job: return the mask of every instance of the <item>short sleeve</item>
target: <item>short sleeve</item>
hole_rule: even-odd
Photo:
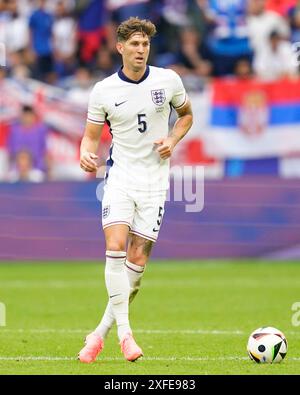
[[[172,73],[173,77],[173,95],[171,101],[172,106],[176,109],[178,109],[182,107],[186,104],[187,100],[187,94],[181,79],[178,74],[173,71]]]
[[[97,124],[104,124],[105,122],[105,118],[106,114],[104,108],[101,97],[101,86],[100,84],[96,84],[92,90],[89,97],[88,111],[87,120],[89,122]]]

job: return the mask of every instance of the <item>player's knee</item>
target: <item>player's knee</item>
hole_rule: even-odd
[[[107,240],[106,245],[106,250],[113,251],[126,251],[126,243],[124,241],[120,240]]]
[[[127,259],[131,262],[137,265],[141,266],[145,266],[148,260],[152,250],[153,242],[149,240],[133,235],[130,240],[127,256]]]

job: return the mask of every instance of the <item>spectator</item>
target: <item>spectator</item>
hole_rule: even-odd
[[[0,42],[3,43],[6,41],[6,35],[9,28],[9,24],[11,19],[10,14],[8,9],[8,5],[6,0],[0,0]]]
[[[239,59],[236,64],[234,70],[234,76],[240,80],[248,80],[252,78],[253,78],[253,72],[251,62],[250,63],[248,59]]]
[[[254,62],[254,70],[258,77],[264,80],[274,80],[279,79],[285,77],[295,77],[297,74],[297,66],[293,58],[293,52],[291,43],[283,39],[279,32],[273,30],[269,37],[269,45],[262,51],[260,50],[256,52]]]
[[[15,166],[18,153],[25,150],[31,154],[33,168],[45,172],[47,171],[46,146],[46,142],[48,131],[48,129],[46,125],[38,120],[32,107],[26,105],[23,106],[20,121],[15,123],[11,127],[8,145],[11,163],[14,168]]]
[[[114,59],[114,57],[106,45],[103,45],[99,50],[96,57],[96,61],[94,65],[93,66],[93,74],[97,80],[101,80],[107,77],[113,73],[120,66],[119,61],[120,63],[119,57],[118,59]]]
[[[71,14],[74,10],[77,3],[87,3],[85,2],[90,0],[47,0],[46,5],[46,10],[52,14],[55,14],[57,7],[58,3],[63,3],[64,8],[68,14]]]
[[[29,77],[33,76],[34,74],[34,60],[33,58],[34,56],[31,51],[27,48],[28,49],[21,50],[8,54],[8,63],[9,75],[12,77],[19,73],[16,71],[22,69],[23,75]]]
[[[206,7],[207,1],[205,0],[190,0],[188,3],[187,14],[190,23],[199,33],[204,39],[206,39],[207,29],[207,23],[206,16],[204,11]]]
[[[271,32],[276,31],[283,37],[287,39],[290,32],[289,27],[285,20],[280,15],[273,11],[267,11],[265,8],[266,3],[265,0],[249,0],[248,5],[248,24],[249,34],[251,42],[252,47],[256,53],[258,50],[261,53],[269,48],[269,39]]]
[[[206,47],[199,33],[193,27],[183,28],[180,34],[180,42],[179,49],[176,54],[176,63],[170,66],[182,77],[186,86],[194,89],[201,90],[206,78],[210,76],[212,72],[212,67],[209,59],[209,55]]]
[[[35,8],[37,0],[17,0],[18,4],[18,9],[21,15],[29,19]],[[51,14],[54,14],[57,3],[61,0],[46,0],[45,5],[45,10]],[[65,6],[70,13],[74,8],[75,3],[80,1],[81,2],[84,0],[63,0]]]
[[[208,47],[211,53],[214,67],[214,74],[218,76],[229,74],[233,74],[235,64],[239,58],[245,58],[252,59],[252,51],[249,44],[246,17],[246,4],[244,0],[228,1],[221,2],[216,0],[208,0],[206,8],[204,2],[201,3],[210,29],[207,41]]]
[[[79,33],[79,59],[82,66],[90,65],[93,61],[97,52],[106,38],[106,28],[107,18],[105,4],[105,0],[85,0],[81,8],[77,9]]]
[[[63,0],[57,2],[55,10],[55,17],[53,27],[53,42],[55,65],[56,71],[60,77],[64,77],[73,74],[75,71],[76,64],[75,57],[77,46],[76,38],[77,29],[76,22],[71,16],[66,7]]]
[[[29,46],[29,31],[28,24],[26,18],[19,16],[17,1],[15,0],[9,0],[7,4],[7,10],[9,14],[10,19],[6,29],[5,40],[6,48],[9,53],[18,51],[23,50]]]
[[[300,41],[300,0],[298,0],[297,4],[293,7],[290,8],[288,13],[291,29],[291,42],[294,43],[299,43]]]
[[[33,161],[31,153],[25,150],[22,150],[17,153],[15,160],[15,166],[9,174],[9,182],[41,182],[45,180],[45,174],[41,170],[33,168]]]
[[[36,0],[18,0],[18,10],[21,16],[26,18],[29,19],[35,8],[36,2]]]
[[[27,79],[32,77],[32,69],[30,66],[26,65],[25,59],[26,59],[23,52],[20,53],[14,53],[10,55],[10,77],[19,81],[23,80],[23,81]]]
[[[46,4],[46,0],[38,0],[38,8],[34,11],[29,20],[29,26],[31,31],[32,41],[32,46],[37,58],[36,61],[37,65],[36,76],[38,79],[45,80],[50,83],[54,81],[55,77],[54,72],[53,55],[53,51],[51,42],[52,38],[53,16],[45,10]]]
[[[164,67],[170,58],[172,60],[172,54],[178,50],[178,43],[181,29],[190,25],[190,21],[187,15],[188,11],[188,0],[163,0],[159,2],[158,8],[159,18],[157,22],[156,21],[157,28],[160,33],[152,40],[155,47],[153,53],[159,53],[157,65],[163,67]],[[166,63],[164,59],[167,59]]]

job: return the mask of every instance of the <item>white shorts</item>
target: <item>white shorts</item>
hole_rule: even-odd
[[[125,224],[129,226],[130,232],[137,235],[155,242],[157,239],[161,225],[164,212],[164,206],[166,198],[166,191],[153,191],[149,192],[134,190],[126,190],[120,187],[115,187],[106,185],[104,188],[104,194],[102,202],[102,223],[103,229],[116,224]]]

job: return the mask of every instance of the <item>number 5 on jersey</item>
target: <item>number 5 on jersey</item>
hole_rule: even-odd
[[[141,134],[142,133],[146,132],[147,128],[147,124],[145,119],[143,118],[146,118],[146,114],[138,114],[138,125],[141,127],[138,127],[138,130]]]

